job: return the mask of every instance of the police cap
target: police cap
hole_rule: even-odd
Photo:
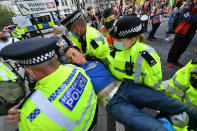
[[[75,11],[66,18],[64,20],[60,21],[61,24],[68,28],[81,16],[81,14],[80,10],[77,10]]]
[[[144,29],[142,27],[142,23],[140,19],[141,18],[135,17],[137,16],[133,16],[127,15],[129,16],[124,16],[119,19],[115,24],[114,28],[113,29],[110,33],[111,36],[117,39],[128,38],[130,38],[138,35],[144,32]]]
[[[21,40],[23,41],[18,41],[5,47],[1,50],[0,55],[5,59],[10,59],[17,60],[20,64],[25,65],[34,65],[42,63],[48,60],[54,56],[55,55],[55,51],[54,50],[56,46],[57,41],[55,39],[49,38],[31,38],[33,39]]]

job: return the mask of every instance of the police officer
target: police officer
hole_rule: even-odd
[[[110,47],[111,47],[115,44],[114,43],[115,38],[111,37],[109,32],[113,29],[113,25],[115,21],[114,12],[112,8],[108,8],[104,10],[103,15],[103,19],[104,25],[100,27],[99,32],[101,32],[101,33],[107,40]]]
[[[185,103],[192,108],[197,111],[197,97],[196,99],[197,93],[197,55],[193,60],[189,62],[186,66],[177,71],[176,73],[171,80],[167,88],[166,93],[168,95]]]
[[[67,130],[73,130],[75,131],[84,130],[84,131],[89,129],[93,121],[95,113],[97,101],[89,78],[86,76],[85,71],[74,66],[70,65],[58,65],[57,58],[54,50],[57,41],[53,39],[49,38],[41,39],[40,37],[35,39],[31,39],[20,41],[6,47],[1,51],[1,55],[5,58],[9,58],[18,61],[22,65],[24,65],[25,69],[34,79],[38,81],[34,89],[30,96],[25,101],[20,112],[20,121],[18,125],[20,130],[26,130],[30,131],[39,130],[47,130],[52,131],[56,130],[60,131]]]
[[[22,37],[20,29],[17,27],[11,32],[11,34],[12,36],[20,40],[22,40]]]
[[[197,97],[196,99],[197,93],[197,57],[196,57],[191,61],[184,67],[179,70],[178,70],[169,83],[169,84],[165,92],[166,94],[167,95],[172,97],[183,102],[193,109],[193,110],[197,111]],[[176,127],[174,127],[175,129],[180,130],[180,128]],[[185,130],[187,131],[186,128],[185,126]]]
[[[65,19],[61,21],[61,24],[68,28],[71,32],[70,38],[72,39],[72,40],[80,50],[82,50],[84,54],[84,56],[95,56],[96,58],[103,59],[109,54],[108,44],[105,38],[95,29],[87,25],[87,24],[84,18],[80,12],[79,10],[78,10],[74,12]]]
[[[142,23],[140,19],[138,17],[134,16],[124,16],[118,20],[114,28],[111,32],[111,36],[116,38],[114,45],[114,50],[107,57],[109,64],[109,68],[113,75],[117,78],[121,80],[124,80],[140,84],[144,84],[151,88],[155,89],[156,90],[161,90],[163,89],[162,80],[162,75],[160,58],[156,52],[153,48],[145,44],[144,45],[145,38],[143,34],[142,34],[144,31],[142,27]]]
[[[175,37],[174,42],[168,54],[167,63],[168,61],[168,65],[171,69],[174,65],[174,64],[180,66],[178,67],[182,67],[184,65],[178,61],[180,57],[184,52],[187,48],[189,44],[193,38],[196,32],[197,28],[197,7],[196,9],[197,4],[197,0],[189,0],[188,5],[187,3],[181,12],[179,18],[179,23],[174,31],[175,31]]]

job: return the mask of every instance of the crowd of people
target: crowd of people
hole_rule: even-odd
[[[183,67],[183,64],[178,61],[180,57],[186,49],[194,36],[197,28],[197,0],[190,0],[186,2],[179,0],[171,7],[165,0],[153,1],[146,0],[140,9],[133,5],[123,6],[121,5],[113,8],[99,9],[95,11],[91,8],[84,12],[77,10],[66,17],[62,17],[59,25],[54,26],[51,38],[36,38],[19,40],[7,31],[0,32],[0,56],[4,59],[10,59],[18,62],[34,80],[36,84],[21,102],[8,110],[7,123],[14,125],[18,125],[19,130],[29,131],[42,130],[58,130],[91,131],[95,129],[98,111],[97,98],[111,117],[133,131],[178,131],[197,130],[197,56]],[[166,33],[165,40],[174,39],[173,44],[168,54],[167,62],[171,69],[175,64],[182,68],[174,75],[165,89],[162,83],[162,71],[160,57],[157,53],[154,48],[149,45],[145,44],[145,37],[142,33],[147,32],[148,21],[151,20],[152,24],[152,28],[147,38],[150,42],[156,39],[155,34],[159,27],[163,18],[169,16],[169,28]],[[151,116],[141,111],[144,107],[160,111],[156,118]],[[0,80],[5,81],[4,77],[6,73],[7,68],[0,66]]]

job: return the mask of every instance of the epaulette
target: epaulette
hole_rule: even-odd
[[[110,53],[110,54],[114,59],[116,52],[115,48],[114,47]]]
[[[96,42],[95,40],[91,40],[91,42],[90,42],[93,48],[95,49],[99,47],[99,46]]]
[[[197,64],[197,56],[193,59],[192,60],[192,64]]]
[[[155,59],[146,51],[142,51],[141,55],[148,63],[151,67],[157,63]]]

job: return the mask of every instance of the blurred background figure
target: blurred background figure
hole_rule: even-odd
[[[103,25],[104,26],[100,27],[99,32],[101,32],[101,33],[107,40],[110,47],[113,47],[115,38],[111,37],[110,32],[113,28],[113,27],[115,20],[114,13],[112,8],[108,8],[104,10],[103,15]]]
[[[182,4],[182,0],[178,0],[176,3],[175,7],[171,9],[173,10],[171,11],[169,17],[168,24],[169,28],[167,33],[166,31],[166,36],[165,40],[168,41],[170,41],[171,38],[172,40],[174,35],[170,35],[173,34],[174,34],[174,29],[177,27],[180,14],[180,7],[181,7],[183,3]],[[170,37],[171,36],[173,37]]]
[[[152,21],[152,29],[150,33],[149,32],[148,40],[150,41],[154,39],[158,39],[155,37],[155,34],[161,23],[162,19],[163,16],[167,16],[166,11],[167,13],[167,7],[166,9],[165,2],[162,0],[160,0],[155,9],[151,11],[153,12],[151,13]]]
[[[10,33],[7,31],[4,32],[0,31],[0,50],[4,47],[17,41],[19,41],[19,40],[13,37],[11,37]]]
[[[147,18],[143,20],[142,23],[144,30],[145,28],[145,33],[147,31],[148,19],[149,17],[148,16],[150,15],[151,11],[151,4],[149,0],[145,0],[144,4],[143,4],[141,12],[141,16],[145,15],[143,16]]]
[[[58,57],[59,62],[64,64],[68,62],[68,60],[67,60],[65,55],[63,51],[63,49],[74,44],[72,42],[67,36],[64,35],[66,34],[63,34],[62,29],[60,26],[56,25],[54,26],[53,27],[53,34],[52,38],[56,39],[57,40],[57,44],[55,50],[56,53]]]

